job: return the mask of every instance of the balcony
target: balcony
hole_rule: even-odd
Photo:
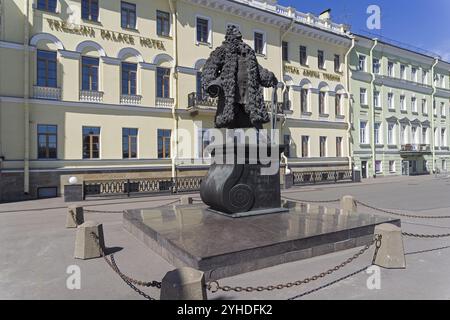
[[[174,99],[172,98],[168,98],[156,97],[155,104],[156,107],[163,108],[172,108],[174,105]]]
[[[188,94],[188,108],[216,108],[217,106],[217,100],[216,98],[212,98],[206,95],[199,94],[195,92]]]
[[[80,92],[79,100],[83,102],[98,103],[103,102],[103,92],[98,91],[94,91],[82,90]]]
[[[48,87],[34,86],[33,89],[33,97],[37,99],[56,100],[61,100],[61,90],[60,88]]]
[[[142,96],[138,95],[126,95],[122,94],[120,98],[120,103],[124,105],[139,105],[141,104]]]
[[[402,157],[405,156],[419,156],[429,154],[431,154],[431,146],[428,144],[406,144],[401,146],[401,148],[400,153]]]

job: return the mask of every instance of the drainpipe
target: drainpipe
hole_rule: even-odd
[[[436,154],[435,146],[436,142],[435,135],[434,129],[435,131],[435,120],[434,116],[435,98],[436,91],[435,78],[435,68],[439,62],[439,58],[436,58],[434,63],[432,66],[432,80],[431,78],[432,84],[432,101],[431,110],[429,110],[429,112],[431,116],[431,131],[432,139],[431,137],[432,145],[431,143],[432,151],[432,173],[436,172],[436,164],[435,166]]]
[[[171,168],[172,173],[171,174],[174,180],[177,176],[177,172],[176,163],[178,155],[178,143],[179,145],[178,136],[178,118],[177,111],[179,98],[178,100],[178,69],[177,71],[178,65],[178,23],[177,25],[178,19],[176,5],[176,0],[169,0],[169,4],[174,28],[173,29],[173,55],[174,59],[173,74],[173,84],[174,102],[172,108],[173,127],[174,129],[173,136],[174,140],[172,144],[175,147],[171,155],[172,159]]]
[[[350,65],[348,60],[350,54],[354,48],[356,43],[355,41],[355,37],[351,35],[352,42],[351,46],[345,55],[344,61],[346,70],[346,75],[345,80],[346,82],[345,87],[347,92],[348,100],[348,108],[347,123],[348,127],[347,131],[348,139],[348,155],[349,169],[353,169],[353,165],[352,162],[353,158],[352,137],[351,133],[352,127],[352,121],[351,117],[352,113],[351,111],[352,107],[351,86],[350,77]]]
[[[26,19],[24,29],[24,182],[24,194],[28,195],[30,191],[30,187],[29,182],[30,181],[29,172],[30,170],[29,165],[30,149],[29,151],[30,141],[30,122],[29,99],[29,50],[29,41],[30,5],[30,0],[26,0],[25,5]]]
[[[370,50],[370,68],[371,78],[370,89],[371,95],[370,97],[371,101],[369,102],[372,107],[371,118],[371,139],[372,159],[372,163],[373,177],[376,178],[376,156],[375,133],[375,117],[374,94],[374,88],[375,76],[373,68],[373,52],[378,43],[378,38],[373,38],[374,43],[371,49]]]

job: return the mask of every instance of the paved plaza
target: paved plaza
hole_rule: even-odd
[[[75,229],[65,229],[67,205],[59,198],[18,203],[0,204],[0,299],[138,299],[142,298],[121,280],[102,259],[78,260],[73,259],[75,235]],[[406,270],[381,270],[381,289],[368,290],[366,283],[370,275],[361,270],[371,264],[373,249],[341,270],[329,276],[299,287],[262,293],[208,293],[208,299],[446,299],[450,299],[450,279],[448,272],[450,261],[450,238],[434,239],[417,239],[404,237],[407,266]],[[450,215],[450,179],[425,176],[384,178],[355,184],[297,187],[282,193],[287,197],[302,200],[327,200],[349,195],[376,207],[406,212],[417,215]],[[103,223],[106,245],[115,255],[116,262],[126,275],[142,280],[161,280],[166,272],[173,269],[171,265],[122,228],[122,213],[85,213],[85,220],[93,220]],[[221,285],[240,286],[261,286],[296,281],[325,271],[346,260],[360,249],[353,249],[332,254],[260,270],[220,280]],[[128,209],[160,206],[175,201],[180,196],[159,196],[127,199],[91,200],[83,202],[84,209],[117,211]],[[445,234],[450,232],[450,219],[402,219],[403,231],[426,234]],[[66,281],[69,275],[66,271],[72,264],[81,268],[81,290],[67,290]],[[143,289],[152,297],[159,298],[159,291],[152,289]],[[360,212],[377,213],[374,211],[359,207]],[[336,208],[340,203],[330,203],[325,205]]]

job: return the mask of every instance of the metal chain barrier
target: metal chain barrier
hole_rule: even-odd
[[[340,264],[326,271],[314,276],[310,277],[294,282],[290,282],[283,284],[265,286],[251,287],[243,287],[239,286],[235,287],[227,286],[221,286],[218,281],[212,281],[207,284],[207,289],[213,293],[220,291],[228,292],[232,291],[237,292],[242,292],[249,293],[257,291],[258,292],[280,290],[287,288],[297,287],[325,277],[334,273],[345,267],[347,265],[351,263],[362,255],[368,250],[375,244],[376,247],[374,256],[373,261],[375,261],[376,255],[381,245],[382,236],[377,234],[374,237],[373,241],[367,245],[365,247],[348,259]]]
[[[155,281],[148,282],[137,280],[127,276],[121,272],[116,263],[113,255],[111,255],[111,260],[109,260],[102,247],[100,244],[98,236],[92,231],[91,235],[98,247],[102,256],[106,263],[110,266],[112,270],[120,276],[125,283],[129,286],[136,292],[145,298],[149,300],[156,300],[151,297],[144,292],[139,289],[135,286],[152,287],[159,289],[161,288],[161,282]]]
[[[427,219],[450,219],[450,216],[433,216],[417,215],[405,214],[392,211],[378,208],[367,204],[358,200],[355,200],[357,204],[359,204],[367,208],[377,211],[389,214],[408,218]]]
[[[283,196],[282,197],[283,199],[299,203],[331,203],[340,202],[340,199],[324,200],[305,200],[295,199]]]
[[[428,239],[433,239],[450,237],[450,234],[417,234],[405,232],[401,233],[405,236],[410,237]]]
[[[120,211],[116,211],[100,210],[96,210],[84,209],[83,211],[87,213],[124,213],[124,210]]]

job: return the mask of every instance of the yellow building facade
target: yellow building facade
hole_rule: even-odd
[[[215,101],[204,96],[198,84],[202,67],[213,50],[222,43],[227,26],[231,24],[238,26],[245,41],[257,51],[259,63],[272,71],[285,86],[281,98],[284,102],[277,112],[277,126],[281,131],[281,143],[289,144],[288,165],[294,171],[347,169],[351,167],[347,58],[353,42],[345,27],[331,22],[327,13],[318,17],[278,5],[276,1],[180,0],[11,0],[0,2],[0,201],[9,201],[63,194],[68,177],[75,176],[80,182],[98,179],[153,177],[202,176],[208,168],[208,159],[201,156],[205,129],[213,127]],[[265,89],[264,94],[267,101],[271,99],[271,89]]]

